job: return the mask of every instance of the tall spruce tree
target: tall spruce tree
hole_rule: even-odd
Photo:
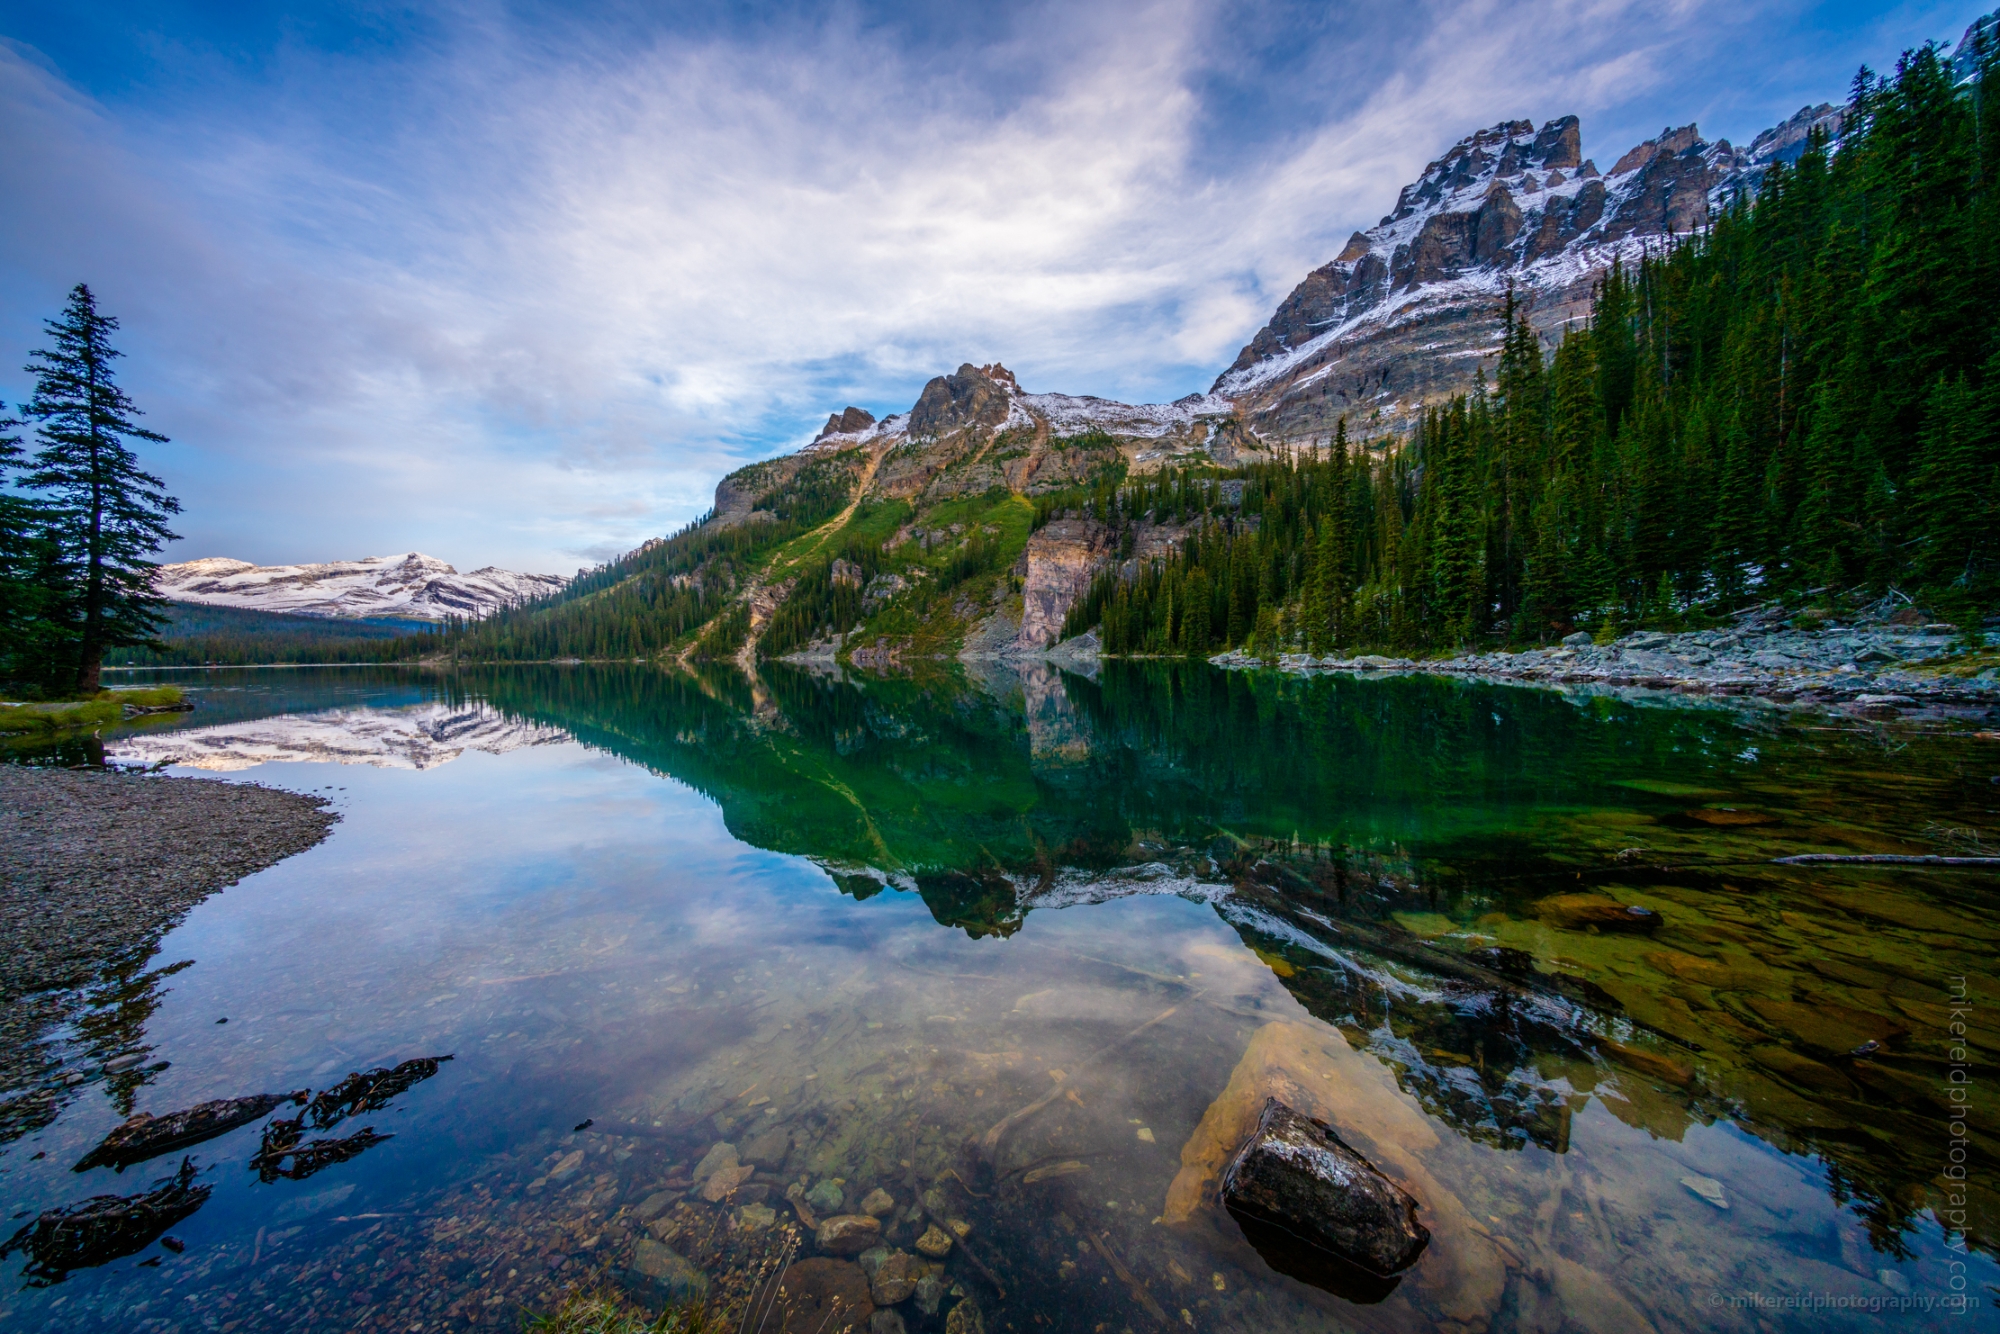
[[[21,485],[46,494],[45,508],[70,573],[60,607],[42,607],[42,616],[56,615],[66,632],[69,686],[81,694],[98,690],[103,657],[109,649],[151,643],[166,601],[151,586],[157,564],[149,558],[175,537],[166,521],[181,509],[160,478],[140,469],[126,439],[165,444],[168,437],[136,425],[137,409],[115,382],[112,363],[122,355],[108,343],[119,322],[98,312],[91,289],[80,283],[71,292],[62,316],[45,323],[53,346],[31,352],[27,371],[36,377],[35,393],[22,409],[35,423],[39,449]]]

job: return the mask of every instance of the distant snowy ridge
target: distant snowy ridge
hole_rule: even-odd
[[[401,555],[312,564],[261,567],[241,560],[217,557],[161,566],[154,583],[157,591],[171,600],[270,612],[338,618],[385,617],[440,621],[449,615],[478,619],[506,607],[556,593],[570,581],[564,576],[517,573],[489,566],[463,575],[445,561],[412,551]]]

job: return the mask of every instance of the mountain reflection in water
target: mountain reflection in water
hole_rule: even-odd
[[[1130,1214],[1172,1171],[1090,1164],[1090,1134],[1060,1126],[982,1160],[961,1147],[991,1116],[932,1111],[928,1128],[889,1131],[857,1093],[831,1105],[860,1120],[813,1124],[905,1197],[953,1165],[968,1193],[953,1197],[1010,1293],[982,1292],[988,1329],[1077,1312],[1076,1267],[1125,1251],[1092,1301],[1206,1327],[1323,1328],[1328,1318],[1383,1328],[1631,1327],[1753,1328],[1772,1311],[1702,1305],[1727,1274],[1766,1273],[1769,1292],[1846,1291],[1868,1301],[1950,1293],[1940,1266],[1960,1257],[1987,1283],[2000,1222],[1993,1095],[2000,1025],[1951,1041],[1955,998],[1995,994],[1992,880],[1967,872],[1771,864],[1795,852],[1950,852],[1992,825],[1991,741],[1425,679],[1288,678],[1187,666],[1111,664],[1093,679],[1042,668],[860,681],[773,665],[756,677],[616,667],[472,669],[441,677],[327,672],[337,702],[298,673],[267,714],[213,725],[209,689],[186,728],[105,743],[111,757],[223,769],[286,761],[411,767],[576,742],[674,779],[714,803],[735,840],[816,863],[853,900],[912,894],[960,944],[900,934],[874,966],[944,997],[965,1040],[930,1046],[933,1091],[979,1082],[980,1113],[998,1114],[1017,1065],[1056,1054],[980,1028],[1068,1004],[1066,987],[1088,975],[1126,995],[1089,1032],[1128,1030],[1162,1006],[1202,1018],[1122,1075],[1127,1100],[1173,1101],[1191,1127],[1244,1048],[1319,1032],[1335,1065],[1422,1109],[1372,1143],[1432,1184],[1446,1214],[1439,1253],[1382,1306],[1353,1307],[1259,1269],[1220,1220],[1191,1240],[1135,1215],[1108,1231],[1103,1206]],[[1164,897],[1214,915],[1246,949],[1117,954],[1119,930],[1153,931],[1128,913]],[[852,1002],[828,999],[772,1031],[802,1067],[868,1039]],[[687,1122],[690,1084],[656,1116],[672,1157],[756,1130],[727,1105]],[[1763,1142],[1726,1195],[1691,1162],[1718,1129]],[[1575,1150],[1587,1122],[1597,1143],[1655,1144],[1660,1155],[1623,1163]],[[1081,925],[1059,940],[1027,928],[1055,913]],[[1118,1121],[1093,1092],[1064,1115]],[[1222,1279],[1225,1260],[1263,1286],[1253,1299]],[[371,679],[396,696],[386,709],[351,698]],[[1047,1190],[1071,1190],[1050,1225]],[[988,993],[1013,1009],[981,1014]]]

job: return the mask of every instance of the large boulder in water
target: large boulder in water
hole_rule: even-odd
[[[1418,1220],[1418,1202],[1344,1142],[1326,1123],[1301,1115],[1274,1098],[1266,1101],[1256,1129],[1224,1175],[1220,1194],[1225,1205],[1256,1239],[1251,1224],[1263,1224],[1379,1279],[1390,1279],[1414,1265],[1429,1243],[1430,1233]]]
[[[1417,1101],[1398,1087],[1394,1074],[1381,1060],[1349,1048],[1338,1029],[1278,1020],[1257,1029],[1229,1079],[1181,1150],[1181,1167],[1162,1202],[1162,1223],[1172,1226],[1202,1227],[1212,1205],[1219,1210],[1221,1177],[1256,1130],[1269,1098],[1337,1127],[1341,1137],[1422,1202],[1425,1222],[1434,1235],[1421,1263],[1404,1276],[1405,1290],[1426,1318],[1476,1327],[1493,1324],[1505,1295],[1507,1273],[1500,1250],[1462,1202],[1426,1165],[1439,1148],[1439,1136]]]

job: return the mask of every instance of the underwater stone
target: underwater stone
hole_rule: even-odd
[[[1302,1116],[1274,1098],[1267,1100],[1256,1130],[1223,1177],[1221,1197],[1232,1214],[1273,1225],[1378,1277],[1387,1278],[1410,1268],[1428,1245],[1431,1233],[1417,1220],[1418,1202],[1340,1139],[1326,1123]]]
[[[1719,1209],[1727,1211],[1729,1207],[1722,1183],[1712,1178],[1696,1175],[1680,1177],[1680,1183],[1699,1198]]]
[[[928,1267],[907,1252],[898,1250],[889,1253],[870,1271],[870,1293],[877,1306],[893,1306],[909,1299],[915,1292],[922,1275],[927,1272]]]
[[[636,1243],[632,1266],[628,1272],[627,1285],[643,1296],[663,1305],[674,1305],[702,1299],[707,1295],[708,1279],[700,1269],[666,1245],[650,1238],[642,1238]]]
[[[563,1156],[547,1174],[548,1179],[558,1181],[564,1180],[575,1174],[581,1167],[585,1152],[578,1148]]]
[[[782,1128],[775,1128],[764,1132],[747,1141],[742,1147],[739,1154],[740,1160],[773,1169],[780,1167],[791,1153],[792,1137],[790,1131]]]
[[[935,1272],[926,1274],[918,1280],[914,1291],[916,1303],[920,1311],[927,1316],[935,1316],[945,1294],[945,1286],[941,1276]]]
[[[1592,894],[1565,894],[1541,900],[1534,905],[1536,914],[1551,925],[1568,929],[1595,927],[1602,931],[1618,931],[1650,934],[1660,927],[1662,920],[1658,913],[1642,906],[1621,904],[1615,900]]]
[[[719,1170],[734,1170],[739,1162],[736,1146],[725,1141],[717,1143],[710,1148],[695,1168],[690,1178],[698,1186]]]
[[[731,1167],[720,1168],[713,1172],[701,1189],[701,1197],[708,1202],[716,1203],[728,1198],[754,1173],[755,1168],[748,1164],[738,1164]]]
[[[826,1213],[835,1213],[842,1207],[845,1197],[844,1192],[838,1183],[829,1178],[819,1182],[806,1192],[805,1199],[809,1206],[817,1212]]]
[[[906,1326],[901,1315],[894,1311],[878,1310],[870,1317],[869,1334],[906,1334]]]
[[[975,1302],[968,1297],[953,1307],[947,1318],[945,1328],[947,1334],[984,1334],[983,1318]]]
[[[851,1256],[873,1247],[880,1240],[881,1226],[879,1220],[863,1215],[838,1215],[822,1220],[816,1235],[816,1242],[821,1249],[833,1254]]]
[[[635,1212],[640,1221],[649,1221],[658,1216],[683,1197],[683,1192],[663,1189],[654,1191],[647,1195],[637,1207]]]
[[[925,1255],[934,1258],[942,1258],[950,1252],[954,1238],[933,1224],[915,1242],[916,1249]]]
[[[895,1207],[894,1199],[884,1190],[877,1188],[869,1193],[862,1201],[860,1206],[861,1212],[874,1217],[880,1218],[892,1212]]]
[[[756,1230],[772,1227],[776,1220],[775,1210],[765,1204],[749,1204],[739,1210],[737,1216],[738,1226],[745,1229]]]

